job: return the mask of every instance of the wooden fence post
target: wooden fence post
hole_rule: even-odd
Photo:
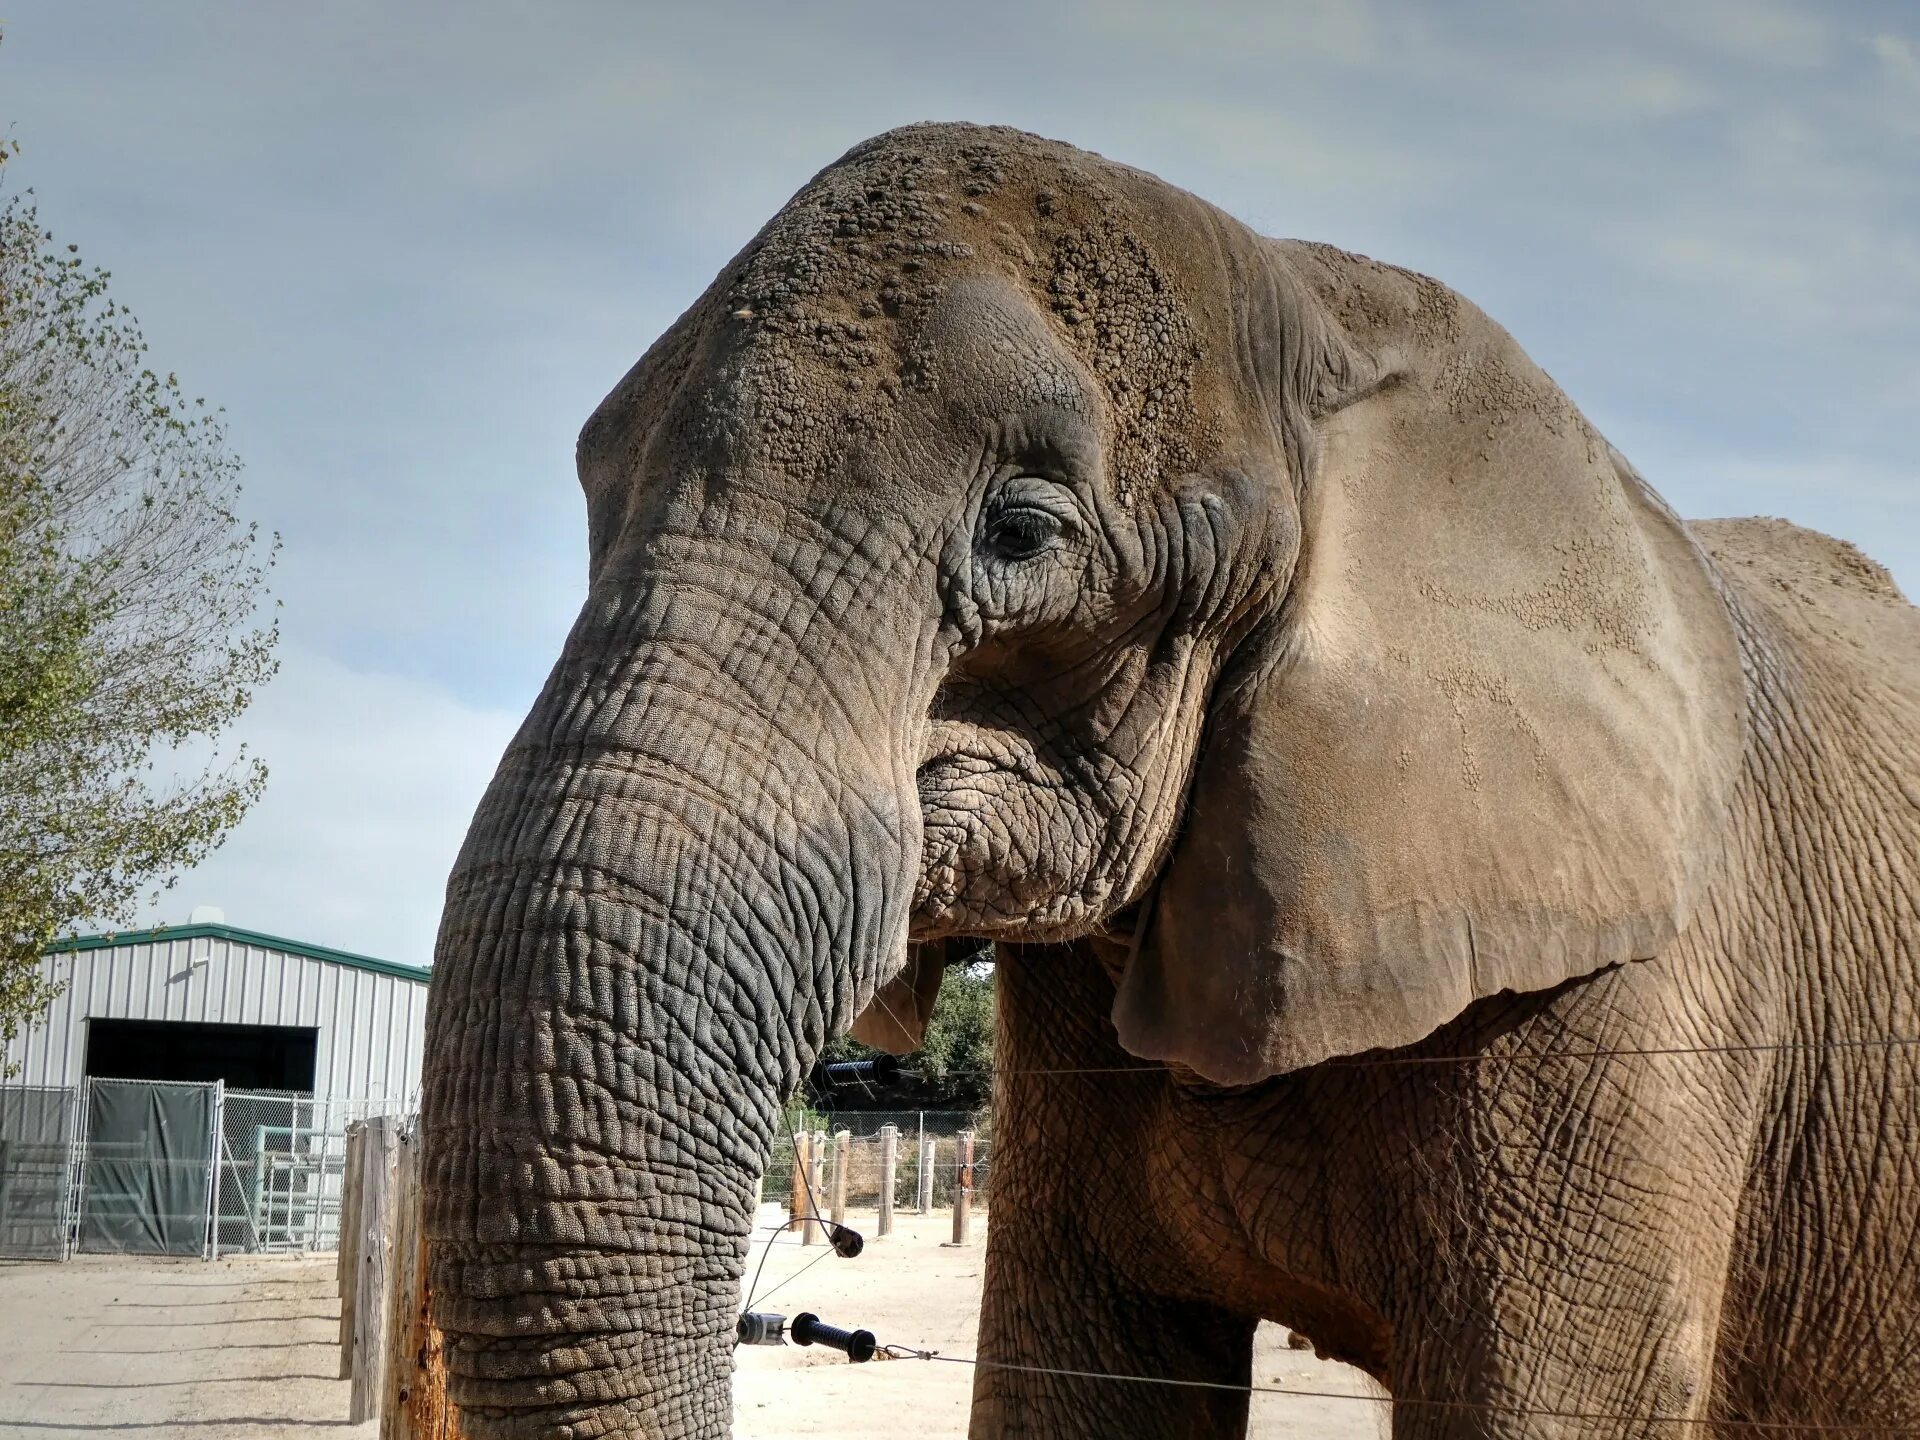
[[[380,1440],[451,1440],[458,1432],[457,1410],[447,1401],[443,1340],[431,1319],[430,1254],[425,1231],[422,1155],[423,1140],[417,1117],[401,1135],[395,1175],[396,1221],[394,1236],[392,1301],[388,1313],[386,1396],[381,1417]]]
[[[379,1440],[413,1440],[407,1403],[413,1379],[413,1366],[409,1348],[418,1301],[418,1242],[420,1179],[417,1133],[410,1126],[398,1134],[393,1182],[394,1195],[389,1294],[385,1332],[387,1348],[384,1390],[380,1408]]]
[[[956,1182],[953,1203],[952,1245],[968,1244],[973,1175],[974,1133],[969,1130],[960,1132],[956,1138]]]
[[[397,1154],[398,1122],[394,1117],[376,1117],[367,1121],[360,1189],[361,1198],[357,1226],[361,1239],[354,1311],[352,1388],[348,1423],[359,1423],[376,1418],[385,1389],[387,1290],[392,1267],[390,1254],[394,1215],[394,1166]]]
[[[811,1210],[807,1185],[807,1167],[809,1163],[810,1137],[807,1132],[797,1131],[792,1134],[793,1160],[790,1187],[790,1214],[793,1224],[789,1227],[799,1230],[802,1245],[813,1243],[811,1227],[803,1223]]]
[[[819,1243],[823,1237],[819,1204],[824,1187],[828,1135],[823,1131],[814,1131],[811,1136],[809,1150],[809,1218],[806,1228],[806,1244]]]
[[[896,1179],[898,1127],[888,1123],[880,1130],[880,1144],[881,1152],[877,1236],[882,1237],[889,1235],[893,1228],[894,1194]]]
[[[801,1234],[801,1244],[812,1244],[814,1240],[814,1227],[808,1218],[814,1208],[806,1183],[806,1167],[811,1164],[815,1138],[805,1131],[794,1131],[793,1141],[793,1223],[790,1227]]]
[[[933,1207],[933,1192],[935,1137],[927,1135],[923,1128],[919,1138],[919,1149],[917,1179],[917,1207],[922,1215],[930,1214]]]
[[[340,1349],[339,1378],[348,1380],[352,1376],[354,1315],[359,1271],[358,1216],[360,1178],[364,1157],[365,1123],[357,1122],[348,1126],[345,1133],[345,1152],[338,1227],[337,1284],[340,1301],[339,1345]]]
[[[851,1132],[847,1129],[839,1129],[834,1136],[834,1175],[832,1183],[832,1202],[831,1219],[836,1226],[844,1225],[848,1184],[848,1174],[851,1157]]]

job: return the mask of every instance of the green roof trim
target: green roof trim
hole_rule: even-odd
[[[341,965],[421,983],[429,982],[432,973],[428,967],[408,965],[248,930],[221,923],[200,923],[89,935],[58,942],[47,947],[47,954],[71,953],[201,938],[215,938],[256,948],[271,949],[319,961]]]

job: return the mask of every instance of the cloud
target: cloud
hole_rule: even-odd
[[[181,922],[197,904],[219,905],[235,925],[414,964],[430,961],[444,883],[474,807],[522,716],[518,710],[477,708],[419,680],[363,672],[311,652],[289,651],[280,671],[235,732],[271,771],[266,795],[212,858],[185,876],[142,918],[142,923]]]
[[[1357,248],[1452,283],[1503,323],[1687,514],[1777,512],[1859,541],[1920,591],[1913,499],[1920,349],[1920,47],[1904,11],[1814,0],[1462,0],[1279,0],[1180,8],[1134,0],[979,0],[971,6],[904,7],[873,0],[637,7],[604,0],[262,7],[242,0],[21,1],[0,51],[1,118],[27,146],[14,180],[37,186],[47,221],[113,271],[164,363],[228,407],[248,480],[247,512],[282,532],[287,672],[248,724],[275,777],[259,812],[168,904],[224,903],[238,922],[409,958],[425,956],[447,864],[493,760],[557,650],[584,588],[583,516],[570,458],[575,431],[600,397],[806,177],[861,138],[912,119],[962,118],[1035,128],[1165,175],[1264,230]]]
[[[1891,73],[1905,80],[1920,83],[1920,48],[1909,38],[1888,34],[1872,36],[1868,45]]]
[[[1711,56],[1772,68],[1815,68],[1830,59],[1835,43],[1834,26],[1814,8],[1784,0],[1693,0],[1677,5],[1661,0],[1642,0],[1632,8],[1655,30]]]
[[[1664,435],[1640,437],[1634,460],[1664,494],[1689,519],[1770,514],[1849,540],[1889,570],[1909,599],[1920,599],[1920,528],[1914,524],[1920,509],[1920,455],[1905,463],[1881,463],[1842,452],[1771,455],[1701,449],[1683,437]]]
[[[1105,0],[1086,6],[1080,18],[1087,26],[1140,55],[1200,60],[1284,55],[1293,60],[1352,66],[1374,62],[1391,41],[1377,7],[1366,0],[1276,0],[1256,6],[1170,6],[1146,0]]]

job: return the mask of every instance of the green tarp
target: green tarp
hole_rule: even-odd
[[[95,1079],[90,1088],[87,1153],[79,1247],[90,1252],[201,1255],[206,1245],[215,1088],[210,1085]]]

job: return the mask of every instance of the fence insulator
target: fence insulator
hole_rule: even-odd
[[[830,1222],[823,1222],[832,1248],[842,1258],[856,1258],[864,1249],[864,1239],[861,1233],[847,1226]]]
[[[782,1315],[765,1312],[743,1312],[738,1318],[736,1330],[736,1344],[774,1346],[784,1344],[785,1338],[786,1318]]]
[[[862,1363],[871,1360],[877,1349],[876,1337],[865,1329],[849,1331],[828,1325],[810,1313],[802,1313],[794,1318],[791,1329],[792,1339],[802,1346],[817,1344],[846,1353],[851,1363]]]

